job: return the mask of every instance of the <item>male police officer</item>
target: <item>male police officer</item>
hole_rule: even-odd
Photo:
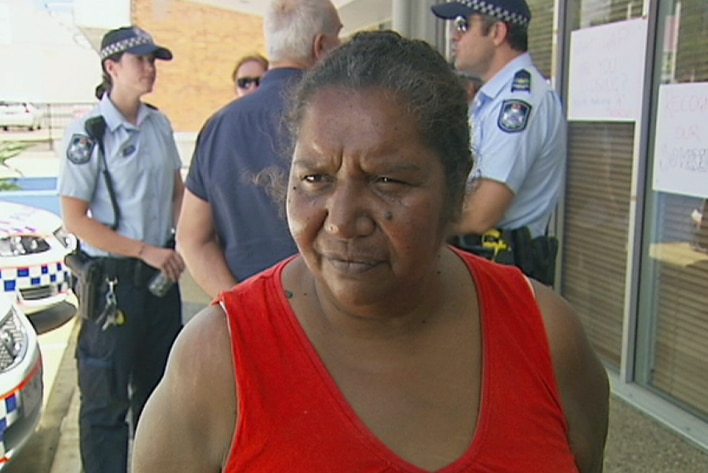
[[[528,51],[528,25],[532,17],[526,0],[461,0],[432,6],[432,11],[439,18],[454,21],[453,43],[456,69],[479,76],[484,82],[471,107],[472,148],[477,155],[478,165],[471,175],[471,191],[466,199],[464,212],[457,229],[459,246],[504,263],[518,265],[527,275],[552,285],[557,241],[547,236],[548,221],[560,195],[566,152],[566,134],[564,114],[559,99],[533,64]]]

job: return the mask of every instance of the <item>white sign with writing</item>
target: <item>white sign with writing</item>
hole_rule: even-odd
[[[654,158],[654,173],[653,186],[654,190],[686,195],[708,198],[708,82],[698,83],[666,84],[660,86],[658,104]]]
[[[571,33],[568,100],[568,119],[582,121],[635,121],[640,117],[643,91],[647,33],[647,19],[639,18],[576,30]]]

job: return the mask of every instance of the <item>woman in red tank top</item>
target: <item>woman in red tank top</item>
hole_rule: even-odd
[[[408,40],[392,32],[359,33],[308,73],[294,95],[291,122],[295,144],[287,193],[287,221],[301,253],[229,290],[187,325],[175,345],[165,376],[144,410],[134,444],[133,473],[239,472],[600,472],[607,429],[608,387],[606,373],[591,348],[572,309],[551,290],[524,277],[517,269],[492,263],[448,247],[444,240],[459,213],[472,164],[464,90],[443,57],[422,41]]]

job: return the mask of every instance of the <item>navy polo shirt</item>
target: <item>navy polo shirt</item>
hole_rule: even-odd
[[[304,71],[291,68],[278,68],[267,71],[257,91],[230,103],[217,112],[206,122],[199,135],[186,183],[188,190],[211,205],[215,227],[231,272],[241,281],[254,274],[297,252],[297,248],[290,234],[285,215],[285,200],[275,197],[285,195],[290,165],[290,140],[284,120],[290,90],[302,77]]]

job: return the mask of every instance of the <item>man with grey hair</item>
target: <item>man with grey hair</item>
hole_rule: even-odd
[[[177,243],[190,272],[200,287],[212,297],[297,251],[279,203],[273,198],[287,179],[289,164],[283,153],[289,148],[288,135],[282,126],[288,90],[300,80],[305,70],[311,67],[330,50],[339,45],[339,35],[342,25],[335,7],[330,0],[272,0],[264,17],[264,31],[271,66],[263,78],[257,91],[225,106],[208,119],[200,132],[186,182],[186,189],[177,234]]]

